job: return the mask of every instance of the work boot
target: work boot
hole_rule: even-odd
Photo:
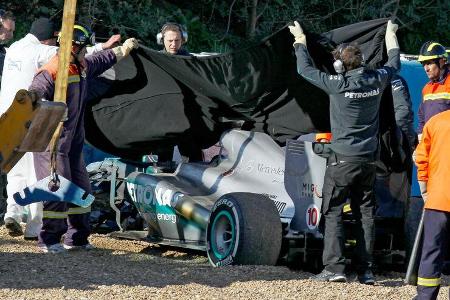
[[[60,253],[65,252],[65,249],[62,244],[58,243],[57,244],[49,245],[39,245],[38,247],[41,252],[46,253],[56,254]]]
[[[4,220],[5,222],[5,227],[7,228],[8,232],[9,235],[15,237],[23,235],[23,233],[21,225],[14,219],[10,217],[8,217]]]
[[[338,282],[347,282],[347,278],[346,278],[345,274],[341,273],[334,273],[324,269],[321,273],[318,274],[311,277],[310,278],[310,279],[318,281]]]
[[[79,250],[83,250],[87,251],[95,249],[95,246],[89,243],[85,244],[87,245],[77,246],[63,244],[64,249],[71,251]]]
[[[368,285],[374,285],[375,281],[375,278],[372,271],[370,270],[368,270],[361,274],[358,274],[358,279],[360,283]]]
[[[24,239],[27,240],[33,241],[37,241],[38,239],[39,232],[35,230],[29,230],[29,228],[25,228],[24,235]]]

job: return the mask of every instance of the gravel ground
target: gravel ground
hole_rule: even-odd
[[[304,272],[293,271],[283,266],[232,266],[220,268],[211,267],[202,253],[162,247],[144,242],[117,240],[104,235],[94,235],[89,239],[98,248],[89,252],[81,251],[58,254],[43,254],[37,251],[35,242],[26,241],[21,238],[12,238],[7,235],[5,229],[0,227],[0,299],[152,299],[315,299],[362,299],[366,300],[373,299],[411,299],[415,294],[415,288],[403,285],[402,280],[404,274],[391,272],[384,274],[377,274],[377,282],[375,286],[366,286],[355,282],[349,283],[319,283],[306,279],[312,274]],[[439,299],[448,299],[448,287],[442,289]],[[446,276],[446,283],[450,281]]]

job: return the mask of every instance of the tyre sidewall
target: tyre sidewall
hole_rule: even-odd
[[[216,267],[224,266],[233,264],[238,253],[241,235],[242,232],[240,226],[243,224],[239,214],[239,208],[236,202],[231,198],[225,197],[218,200],[214,205],[212,209],[207,228],[207,236],[206,240],[207,244],[207,254],[211,264]],[[214,251],[215,247],[214,244],[212,230],[215,230],[215,221],[222,217],[227,217],[232,223],[233,239],[231,247],[224,257]]]

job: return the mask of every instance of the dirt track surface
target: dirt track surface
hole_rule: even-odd
[[[12,238],[7,235],[5,229],[0,227],[0,299],[173,299],[321,299],[378,299],[411,299],[415,294],[415,288],[401,284],[404,274],[398,273],[377,274],[377,282],[375,286],[366,286],[355,282],[343,284],[337,283],[319,283],[306,279],[312,274],[304,272],[293,271],[283,266],[270,267],[266,266],[233,266],[221,268],[212,268],[201,253],[182,250],[178,251],[143,242],[117,240],[101,235],[93,235],[90,239],[97,249],[87,252],[71,252],[59,254],[43,254],[36,249],[35,242],[26,241],[21,238]],[[441,290],[439,299],[448,299],[448,287]]]

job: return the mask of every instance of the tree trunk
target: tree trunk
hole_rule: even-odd
[[[252,38],[255,36],[255,32],[257,20],[257,10],[258,0],[250,0],[250,5],[248,8],[248,14],[247,33],[247,37]]]

